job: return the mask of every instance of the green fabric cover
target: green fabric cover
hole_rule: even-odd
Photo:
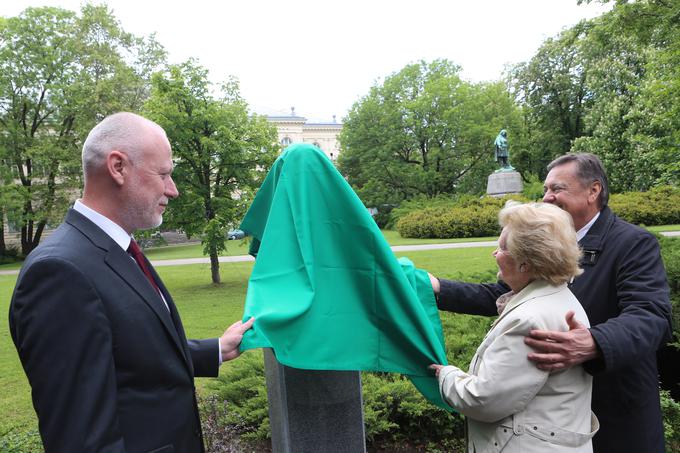
[[[447,364],[441,323],[429,278],[425,271],[416,269],[408,259],[397,260],[379,229],[357,196],[329,159],[317,148],[309,144],[293,144],[274,163],[240,227],[253,238],[250,252],[257,259],[249,281],[243,320],[256,317],[255,326],[244,334],[241,350],[264,347],[272,347],[279,362],[295,368],[317,370],[357,370],[405,373],[427,399],[440,407],[451,409],[441,399],[436,378],[427,368],[432,363]]]

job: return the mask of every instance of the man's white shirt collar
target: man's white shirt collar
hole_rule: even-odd
[[[577,237],[577,241],[581,241],[581,239],[583,239],[597,219],[598,219],[600,215],[600,211],[598,211],[594,217],[585,225],[580,229],[576,232]]]
[[[116,242],[123,250],[127,250],[131,241],[131,236],[126,233],[120,226],[108,218],[83,204],[80,200],[76,200],[74,204],[73,209],[86,217],[100,228]]]

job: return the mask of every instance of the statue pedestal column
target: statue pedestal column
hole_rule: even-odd
[[[501,171],[490,174],[488,178],[487,189],[487,195],[497,197],[501,197],[505,195],[520,193],[522,192],[523,186],[521,175],[515,171]]]
[[[264,353],[272,442],[272,452],[277,453],[290,453],[343,452],[362,453],[366,451],[365,444],[360,373],[356,371],[320,371],[296,369],[280,364],[271,349],[265,348]]]

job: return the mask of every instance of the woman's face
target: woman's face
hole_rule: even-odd
[[[498,248],[493,253],[499,268],[498,278],[508,284],[514,293],[521,291],[531,280],[529,274],[527,264],[520,266],[507,250],[507,242],[508,230],[506,226],[502,231],[499,240]]]

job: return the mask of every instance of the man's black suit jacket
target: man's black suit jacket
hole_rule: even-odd
[[[70,210],[63,224],[45,241],[29,255],[19,275],[11,302],[9,315],[11,335],[32,388],[33,404],[39,419],[40,432],[47,452],[201,452],[203,447],[193,380],[194,376],[216,376],[218,372],[218,339],[187,342],[182,325],[170,295],[154,271],[152,272],[169,306],[169,310],[129,255],[97,226],[77,211]]]

